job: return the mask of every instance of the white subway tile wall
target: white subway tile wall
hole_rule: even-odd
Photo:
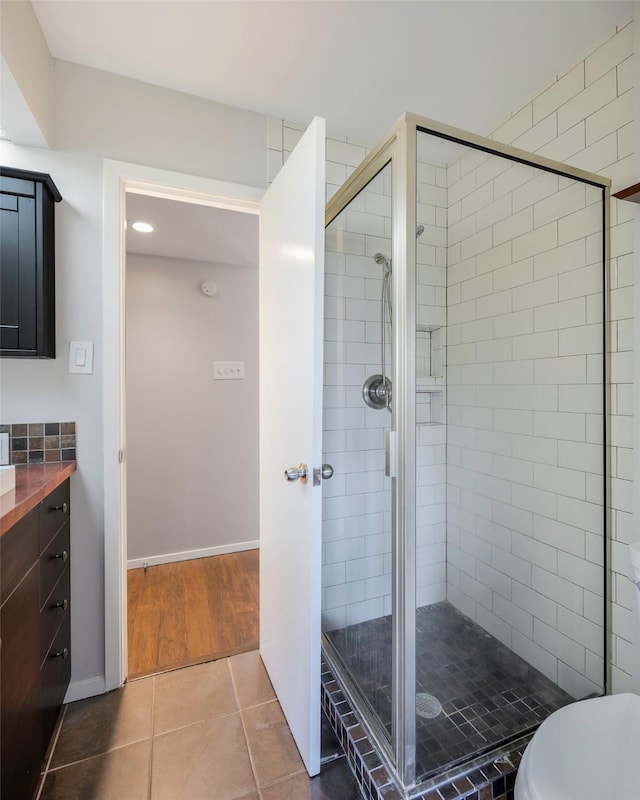
[[[418,227],[416,238],[416,339],[416,603],[418,607],[446,599],[446,360],[446,290],[447,198],[445,165],[432,163],[418,149],[416,215]]]
[[[325,338],[324,460],[334,466],[334,477],[323,484],[323,520],[331,526],[332,538],[323,542],[323,629],[329,631],[388,614],[391,610],[391,480],[384,475],[384,432],[390,428],[391,414],[389,408],[373,409],[365,405],[361,391],[366,377],[381,373],[382,291],[386,264],[376,263],[375,254],[391,259],[391,165],[387,165],[326,229],[325,303],[334,310],[334,317],[326,319]],[[347,142],[329,141],[327,156],[355,162],[362,149]],[[389,375],[391,362],[390,325],[385,321],[385,373]]]
[[[418,243],[416,366],[417,546],[418,606],[446,598],[576,697],[601,688],[603,659],[602,546],[602,338],[601,203],[596,188],[519,163],[460,148],[461,155],[444,164],[418,163],[417,218],[426,228]],[[383,428],[378,411],[362,408],[361,385],[367,375],[379,369],[381,271],[375,272],[374,253],[390,254],[390,197],[383,184],[362,194],[327,234],[326,347],[333,360],[326,366],[325,447],[337,468],[333,482],[324,483],[326,510],[323,580],[325,626],[336,627],[390,613],[390,494],[383,473]],[[592,53],[517,110],[492,135],[496,140],[611,177],[614,192],[633,182],[632,28],[630,23],[617,29]],[[613,690],[630,689],[632,625],[635,597],[629,575],[627,547],[632,535],[632,491],[633,211],[630,204],[612,200],[609,288],[611,370],[609,460],[612,477],[610,498],[613,545]],[[363,143],[334,137],[327,142],[327,200],[335,193],[369,151]],[[268,173],[271,181],[304,129],[300,124],[268,120]]]
[[[449,318],[447,360],[449,367],[449,410],[447,553],[449,561],[447,599],[568,692],[580,696],[603,690],[603,675],[586,666],[603,659],[603,626],[585,617],[584,591],[595,597],[603,595],[602,497],[603,449],[598,443],[598,428],[587,426],[587,414],[604,423],[602,374],[587,372],[587,358],[603,350],[603,322],[588,324],[589,301],[603,302],[602,190],[560,176],[478,152],[473,170],[464,172],[470,158],[464,153],[449,163],[449,196],[457,198],[449,210],[466,236],[450,242],[448,260]],[[559,451],[577,445],[591,448],[589,461],[560,465]],[[561,299],[560,278],[573,287],[571,298]],[[592,280],[583,281],[575,274],[592,267]],[[483,213],[500,199],[500,216]],[[470,326],[479,319],[483,324],[468,342]],[[517,115],[519,131],[531,113]],[[592,533],[596,545],[587,549],[587,534]],[[459,258],[466,257],[464,272],[456,268]]]
[[[542,396],[531,393],[534,438],[523,433],[512,438],[512,455],[534,463],[529,510],[524,482],[516,494],[525,516],[501,522],[512,532],[512,553],[525,542],[532,551],[532,583],[524,584],[512,574],[511,602],[533,616],[533,637],[511,622],[513,648],[527,658],[540,650],[554,655],[557,663],[545,657],[539,660],[568,692],[578,696],[602,680],[602,465],[601,394],[598,385],[602,348],[602,309],[597,293],[602,282],[597,255],[602,243],[598,231],[601,211],[592,188],[560,178],[556,191],[552,177],[541,174],[518,189],[511,183],[513,212],[533,207],[533,229],[513,241],[514,264],[504,267],[513,292],[513,308],[533,308],[533,332],[513,335],[514,358],[534,361],[534,387],[558,390],[557,401],[549,394],[553,407],[544,405]],[[493,138],[612,178],[612,193],[634,182],[632,129],[633,119],[632,23],[614,30],[591,54],[527,103],[493,134]],[[611,200],[611,264],[608,276],[611,424],[608,458],[612,477],[610,495],[613,547],[612,674],[614,691],[630,690],[634,667],[627,655],[631,650],[634,603],[627,549],[632,533],[632,415],[633,237],[633,204]],[[508,287],[498,268],[493,272],[495,289]],[[477,168],[476,181],[486,183],[480,172],[498,168],[486,164]],[[557,219],[557,246],[553,247],[552,226]],[[557,278],[557,298],[552,284],[544,280]],[[494,182],[503,179],[511,170],[505,170]],[[557,333],[557,354],[551,339]],[[527,260],[533,258],[533,274]]]

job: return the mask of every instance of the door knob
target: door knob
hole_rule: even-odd
[[[294,482],[298,480],[302,483],[306,483],[308,471],[307,470],[307,464],[302,463],[297,467],[291,467],[285,470],[284,474],[285,478],[288,482]]]
[[[321,481],[330,479],[334,473],[333,467],[331,465],[324,463],[321,468],[314,468],[313,473],[313,485],[316,487],[321,485]]]

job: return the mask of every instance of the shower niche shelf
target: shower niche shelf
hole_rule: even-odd
[[[418,324],[416,328],[416,425],[439,425],[443,423],[444,357],[443,329],[439,326],[425,325]]]
[[[423,384],[427,381],[435,386],[435,380],[443,377],[443,332],[441,327],[422,325],[416,325],[416,371],[417,381]]]
[[[442,389],[431,388],[426,390],[418,390],[416,397],[416,425],[439,425],[443,424],[443,393]]]

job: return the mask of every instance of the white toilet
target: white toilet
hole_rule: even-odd
[[[553,713],[542,724],[534,735],[524,754],[517,774],[515,786],[515,800],[640,800],[640,773],[638,769],[638,760],[640,756],[640,696],[633,694],[619,694],[576,702]],[[636,584],[640,581],[640,543],[634,543],[629,546]]]

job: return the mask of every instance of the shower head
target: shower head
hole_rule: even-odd
[[[391,262],[390,258],[379,252],[374,255],[374,260],[377,264],[384,265],[385,273],[391,271]]]
[[[374,260],[377,264],[384,265],[385,269],[385,273],[391,272],[392,264],[391,259],[382,253],[378,252],[373,256]],[[418,224],[416,227],[416,240],[424,233],[425,227],[423,224]]]

